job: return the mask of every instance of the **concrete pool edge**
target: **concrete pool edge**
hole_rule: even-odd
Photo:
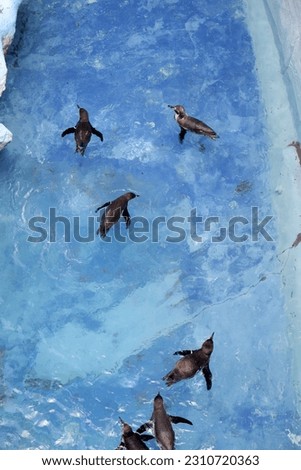
[[[289,321],[288,342],[294,345],[294,368],[292,378],[296,392],[296,409],[301,416],[301,315],[300,311],[301,299],[301,293],[298,287],[298,280],[301,276],[301,246],[289,249],[300,231],[300,213],[297,202],[301,200],[301,170],[294,147],[287,147],[294,140],[298,141],[298,129],[300,120],[299,107],[296,99],[301,99],[301,87],[297,79],[301,74],[301,67],[299,61],[295,60],[289,49],[283,46],[282,38],[290,31],[290,42],[295,35],[297,43],[301,18],[301,11],[297,15],[294,1],[290,0],[283,6],[280,1],[245,0],[245,9],[249,31],[252,39],[256,60],[256,66],[263,100],[265,108],[268,132],[271,137],[269,148],[270,181],[272,194],[272,202],[276,217],[277,230],[279,235],[278,248],[282,286],[285,300],[285,308]],[[289,64],[288,69],[283,74],[283,63]],[[277,14],[281,20],[281,25],[277,20]]]
[[[14,37],[18,10],[22,0],[2,0],[0,7],[0,15],[1,19],[0,32],[0,37],[2,46],[0,49],[0,98],[6,87],[7,73],[7,69],[5,59],[5,55]],[[13,137],[12,133],[0,122],[0,151],[9,143],[10,143]]]

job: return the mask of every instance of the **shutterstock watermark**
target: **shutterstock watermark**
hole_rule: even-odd
[[[235,243],[242,243],[250,240],[256,242],[262,239],[272,243],[273,239],[268,230],[268,226],[272,219],[272,215],[260,216],[258,207],[250,207],[250,217],[240,216],[234,216],[226,220],[219,216],[210,216],[204,217],[198,214],[196,209],[192,209],[187,216],[157,216],[150,220],[142,216],[135,216],[131,218],[131,223],[127,231],[123,217],[113,226],[102,241],[108,243],[115,241],[125,243],[129,240],[135,243],[143,243],[148,242],[157,243],[161,242],[178,243],[189,240],[199,243],[209,240],[213,243],[220,243],[228,239]],[[64,242],[68,243],[75,240],[80,243],[91,243],[100,237],[95,234],[101,222],[101,216],[89,216],[85,219],[79,216],[68,217],[57,214],[56,208],[50,208],[48,217],[40,216],[32,217],[28,222],[28,227],[31,233],[26,240],[31,243],[38,243],[47,242],[54,243],[63,238]]]

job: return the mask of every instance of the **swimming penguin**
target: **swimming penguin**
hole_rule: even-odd
[[[184,418],[176,416],[172,416],[167,414],[164,406],[164,402],[162,397],[159,392],[154,399],[153,412],[150,420],[141,426],[137,429],[137,433],[142,433],[150,429],[151,429],[161,450],[174,450],[175,446],[175,434],[171,423],[177,424],[178,423],[184,423],[192,425],[192,422]]]
[[[182,144],[186,133],[188,131],[210,137],[212,139],[219,138],[215,131],[203,122],[195,118],[190,116],[186,113],[185,108],[181,105],[177,105],[173,106],[171,105],[167,105],[173,109],[175,113],[174,117],[181,129],[179,136],[179,139]]]
[[[202,370],[206,382],[207,390],[210,390],[212,385],[212,375],[209,366],[210,357],[214,347],[213,340],[214,332],[210,338],[205,341],[202,345],[200,349],[194,350],[188,350],[178,351],[173,354],[185,356],[176,363],[176,364],[173,370],[167,374],[163,377],[168,387],[184,379],[192,378],[198,371]]]
[[[99,131],[94,128],[89,121],[89,116],[87,111],[83,108],[81,108],[77,105],[79,109],[79,120],[75,127],[68,128],[62,132],[61,136],[63,137],[68,134],[74,133],[74,137],[76,142],[76,152],[79,152],[83,156],[90,140],[92,134],[98,136],[103,142],[103,134]]]
[[[103,239],[112,226],[117,223],[121,216],[123,216],[125,220],[127,229],[130,225],[131,221],[130,215],[127,208],[128,201],[136,197],[140,196],[131,192],[127,192],[111,202],[107,202],[95,210],[97,213],[101,208],[107,207],[105,211],[102,216],[99,229],[97,230],[97,234],[100,234]]]
[[[130,425],[125,422],[120,418],[119,418],[122,425],[122,440],[116,450],[149,450],[144,441],[149,441],[147,440],[153,439],[153,436],[147,435],[141,435],[133,431]]]

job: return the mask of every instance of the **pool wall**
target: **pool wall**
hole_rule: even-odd
[[[297,400],[296,408],[301,415],[301,315],[300,309],[301,301],[300,288],[298,284],[301,274],[301,244],[292,249],[292,245],[301,229],[299,201],[301,201],[301,167],[294,147],[288,146],[292,141],[298,141],[300,137],[301,93],[300,75],[301,71],[300,48],[300,35],[301,13],[298,0],[246,0],[247,21],[252,38],[256,60],[256,66],[266,113],[268,132],[270,136],[270,151],[271,189],[273,196],[273,204],[276,215],[279,238],[278,249],[278,255],[281,267],[282,284],[285,295],[285,306],[290,322],[290,329],[288,336],[294,356],[294,373],[292,379],[295,383]]]
[[[5,54],[14,37],[17,14],[19,5],[20,5],[22,0],[2,0],[0,6],[0,38],[2,46],[0,49],[0,96],[1,96],[6,87],[7,69],[5,59]],[[0,123],[0,150],[6,146],[12,139],[12,133],[6,128],[4,124]]]

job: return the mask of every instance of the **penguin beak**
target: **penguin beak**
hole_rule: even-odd
[[[210,338],[211,339],[213,339],[214,333],[215,332],[213,332]]]
[[[119,419],[122,425],[126,424],[125,423],[120,416]]]
[[[174,109],[175,107],[176,106],[170,105],[168,105],[169,108]]]

